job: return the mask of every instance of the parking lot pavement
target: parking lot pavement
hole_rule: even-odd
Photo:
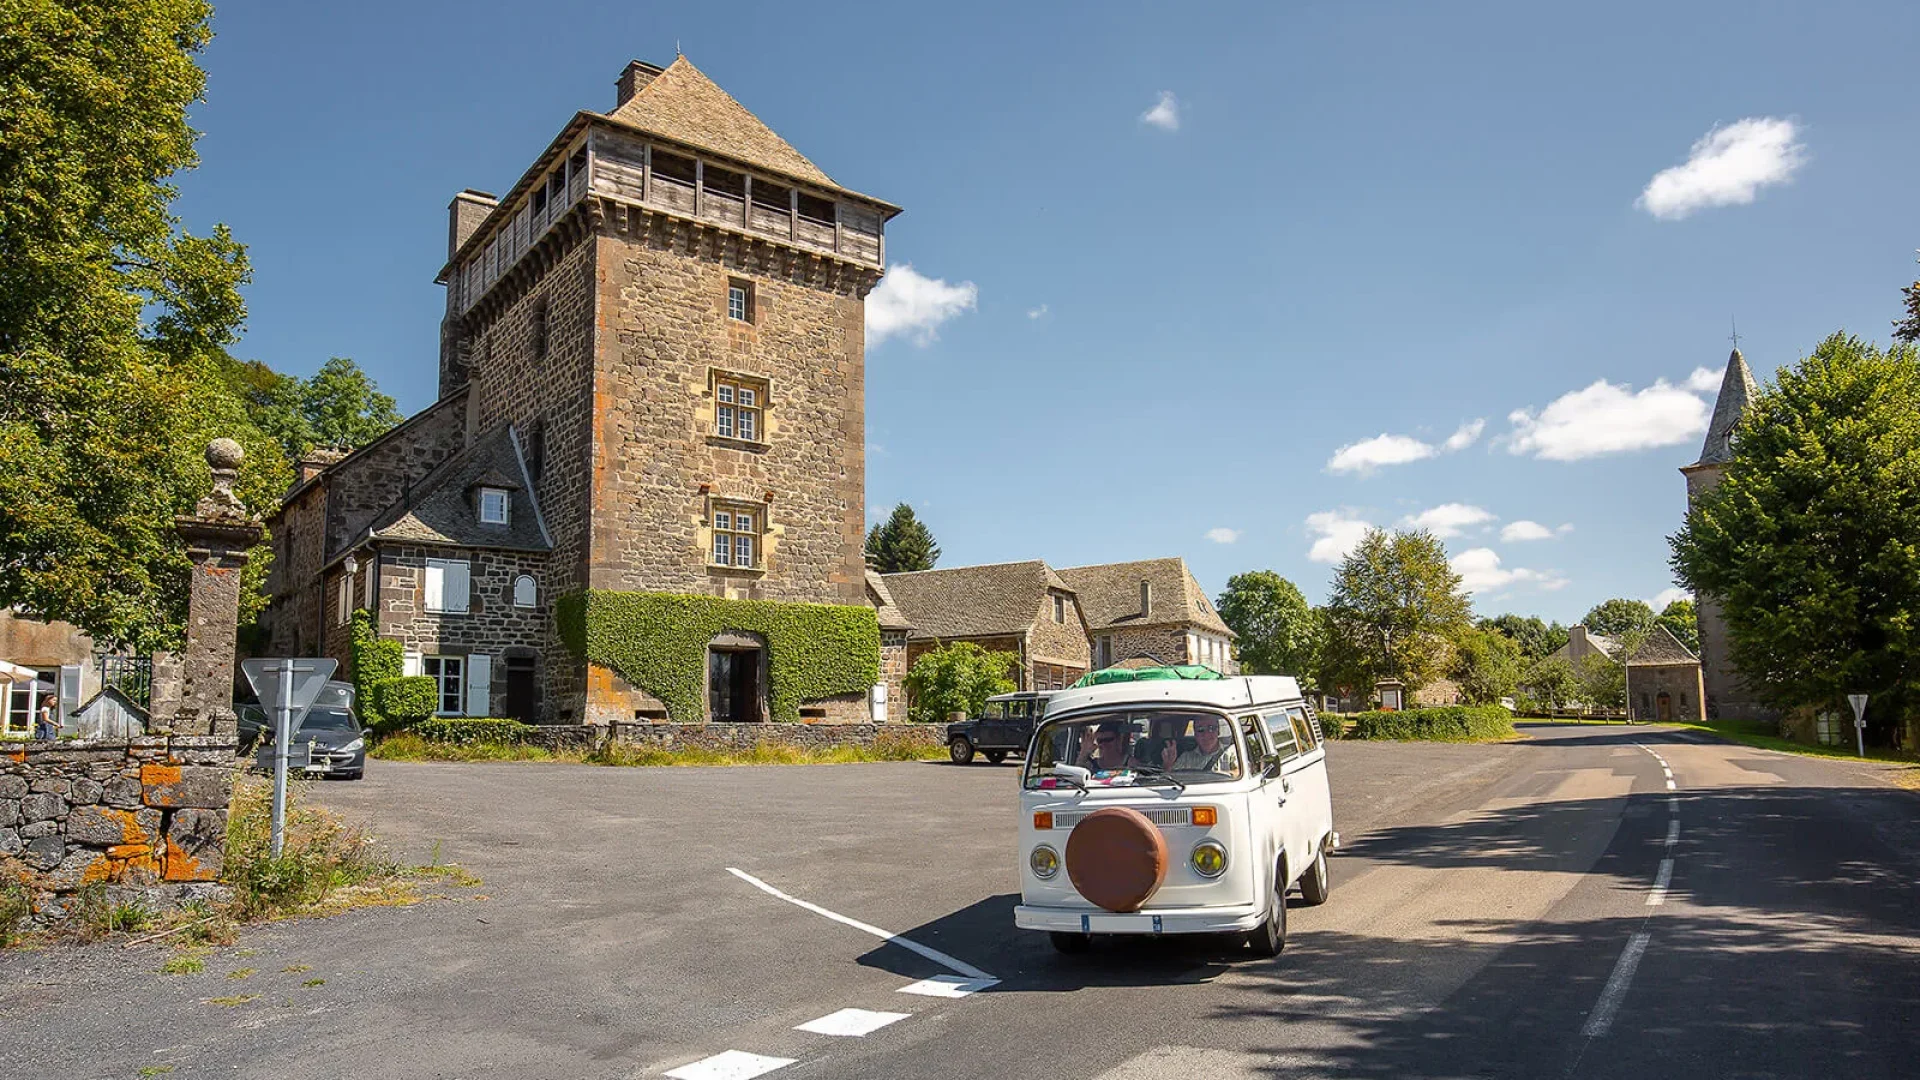
[[[682,769],[375,763],[364,782],[319,785],[314,796],[373,827],[404,858],[459,862],[482,877],[481,896],[252,929],[194,976],[159,976],[166,949],[59,949],[0,957],[0,1076],[113,1078],[171,1065],[175,1077],[600,1077],[679,1076],[876,1077],[1214,1075],[1620,1075],[1617,1037],[1661,1030],[1667,1055],[1715,1044],[1697,994],[1763,1028],[1759,1000],[1741,995],[1728,908],[1751,902],[1741,919],[1791,918],[1796,874],[1844,870],[1860,881],[1903,840],[1894,793],[1642,729],[1542,731],[1531,742],[1485,746],[1338,744],[1330,756],[1337,825],[1347,839],[1328,906],[1292,910],[1293,943],[1273,964],[1175,942],[1123,942],[1071,961],[1010,924],[1020,873],[1014,845],[1017,767],[918,764]],[[1839,900],[1826,937],[1796,936],[1794,957],[1837,991],[1799,1006],[1784,1062],[1813,1062],[1815,1034],[1916,1004],[1910,970],[1867,960],[1866,939],[1901,958],[1912,940],[1913,878],[1886,873],[1873,903]],[[1831,824],[1840,813],[1873,821],[1822,865],[1802,868],[1786,851],[1798,823]],[[1911,1033],[1860,1040],[1854,1073],[1912,1056]],[[1610,1036],[1579,1034],[1609,987],[1618,981]],[[1648,889],[1676,850],[1668,907],[1647,908]],[[1623,947],[1644,932],[1637,977],[1619,980]],[[1764,812],[1775,824],[1742,839],[1730,821]],[[1764,868],[1764,887],[1748,896],[1734,860]],[[1715,787],[1762,773],[1780,782]],[[1699,972],[1719,964],[1717,985],[1699,986]],[[1676,814],[1687,831],[1666,842]]]

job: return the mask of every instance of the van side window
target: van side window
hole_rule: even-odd
[[[1240,717],[1239,723],[1247,748],[1249,776],[1265,769],[1271,757],[1261,734],[1261,718],[1251,715]]]
[[[1301,754],[1311,752],[1317,743],[1313,727],[1303,707],[1291,707],[1287,710]]]
[[[1271,737],[1278,760],[1285,761],[1297,756],[1300,752],[1290,719],[1285,711],[1266,714],[1263,718],[1266,727]]]

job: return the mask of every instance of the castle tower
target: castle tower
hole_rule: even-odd
[[[1754,379],[1739,349],[1731,352],[1699,460],[1680,469],[1686,479],[1689,507],[1718,484],[1731,455],[1733,435],[1756,391]],[[1772,716],[1744,686],[1727,650],[1727,630],[1718,601],[1708,595],[1695,596],[1700,642],[1700,655],[1708,718],[1760,719]]]

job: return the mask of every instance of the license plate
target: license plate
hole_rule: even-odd
[[[1082,933],[1159,933],[1161,929],[1159,916],[1146,914],[1082,914]]]

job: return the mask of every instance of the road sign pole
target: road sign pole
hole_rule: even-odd
[[[285,659],[280,666],[280,700],[277,704],[275,721],[276,726],[274,779],[271,830],[271,854],[276,859],[281,856],[284,845],[285,817],[293,702],[294,659]]]
[[[1855,720],[1858,756],[1864,758],[1864,714],[1869,695],[1862,693],[1853,693],[1848,695],[1849,702],[1855,715]]]

